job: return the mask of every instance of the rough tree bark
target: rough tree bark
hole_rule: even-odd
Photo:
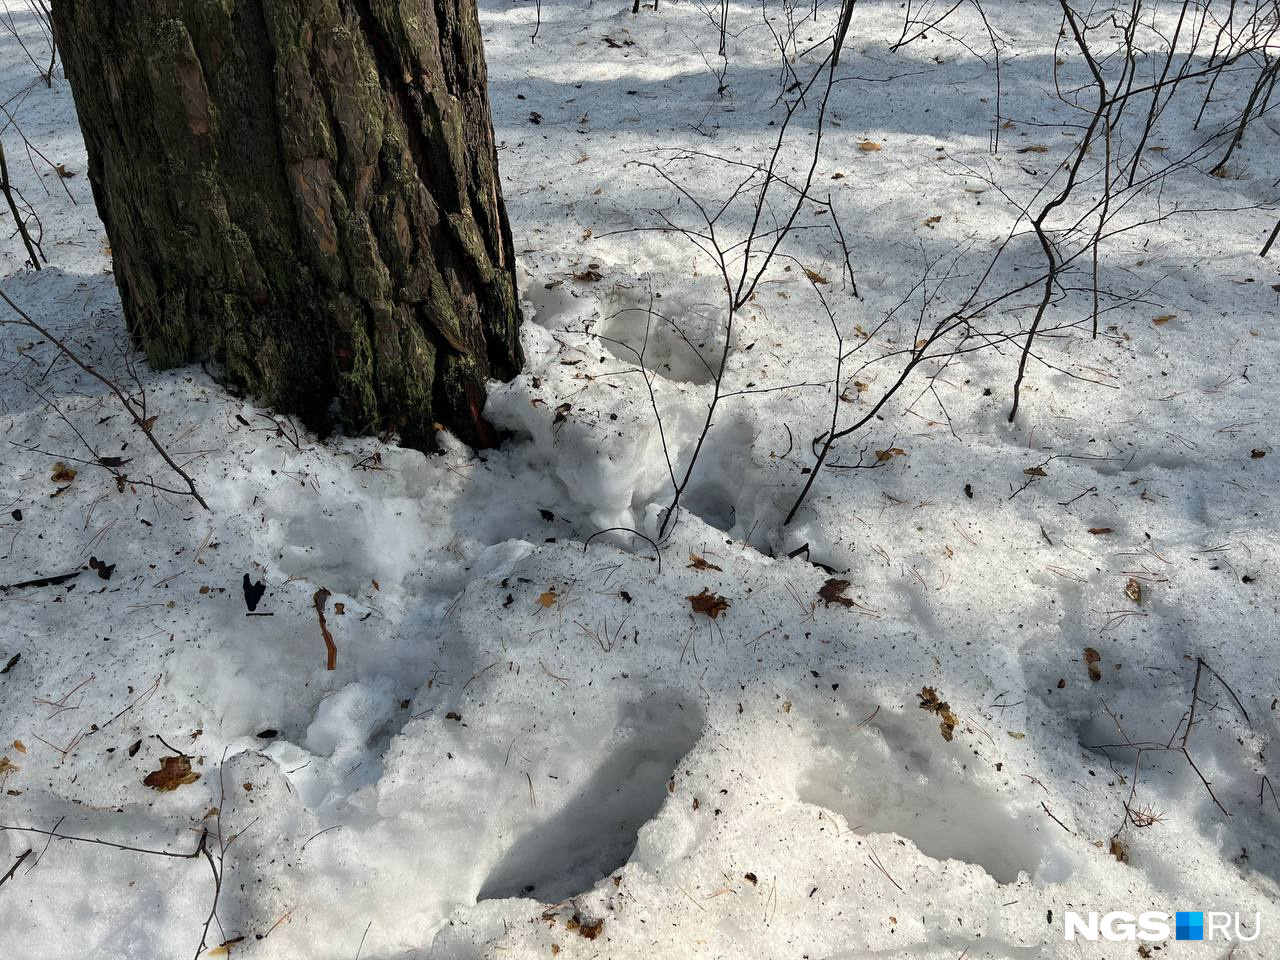
[[[496,439],[481,413],[487,378],[508,379],[520,366],[513,245],[501,195],[476,0],[56,0],[53,19],[88,149],[92,187],[112,248],[116,276],[131,333],[158,367],[213,360],[223,380],[322,431],[340,422],[353,433],[394,427],[408,445],[431,447],[434,422],[442,422],[474,445]]]

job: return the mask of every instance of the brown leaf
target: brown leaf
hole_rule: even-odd
[[[882,150],[882,145],[874,141],[868,140],[857,142],[857,146],[860,151],[867,152],[877,152]]]
[[[901,448],[894,447],[887,450],[879,450],[875,451],[875,457],[877,462],[886,462],[897,456],[902,456],[906,455],[906,451]]]
[[[603,276],[594,264],[586,270],[573,274],[573,279],[578,282],[582,283],[595,282],[602,280]]]
[[[699,570],[709,570],[722,571],[721,567],[706,560],[702,557],[696,554],[690,554],[690,561],[687,566],[692,569]]]
[[[1093,535],[1101,535],[1113,533],[1113,528],[1109,527],[1092,527],[1087,531]]]
[[[850,585],[850,581],[833,578],[827,580],[819,591],[819,596],[828,607],[834,603],[850,608],[854,606],[853,600],[842,595]]]
[[[564,422],[572,409],[572,405],[567,402],[558,405],[555,409],[555,414],[553,420],[553,426]]]
[[[920,703],[920,708],[935,714],[940,718],[940,731],[945,741],[950,742],[953,738],[955,728],[958,724],[958,719],[947,702],[941,700],[935,688],[925,686],[919,693]]]
[[[1165,314],[1167,315],[1156,316],[1152,321],[1155,326],[1162,326],[1170,321],[1170,320],[1175,319],[1176,315],[1172,314]]]
[[[27,753],[27,749],[24,743],[19,740],[15,740],[12,745],[15,750],[20,753],[25,754]]]
[[[1129,863],[1130,857],[1128,845],[1117,837],[1113,837],[1110,842],[1109,847],[1109,851],[1114,858],[1122,863]]]
[[[59,163],[54,166],[61,179],[69,179],[76,176],[76,172],[68,169],[63,163]]]
[[[804,271],[809,280],[815,284],[824,285],[831,283],[829,279],[818,272],[805,268]]]
[[[1135,578],[1129,578],[1124,589],[1124,595],[1129,599],[1137,604],[1141,604],[1143,599],[1143,594],[1141,585]]]
[[[1024,475],[1035,477],[1047,477],[1047,474],[1043,467],[1038,466],[1029,468],[1023,470]]]
[[[942,218],[941,215],[936,215],[926,218],[923,222],[923,224],[931,229],[937,224],[941,222]]]
[[[548,608],[554,605],[558,599],[558,595],[554,586],[553,586],[538,596],[537,601],[543,608]]]
[[[1048,147],[1043,145],[1030,145],[1019,149],[1017,151],[1018,154],[1033,153],[1039,154],[1048,152]]]
[[[171,792],[181,786],[193,783],[200,779],[201,775],[191,770],[190,758],[186,756],[168,756],[161,758],[161,768],[151,772],[142,780],[145,785],[159,792]]]
[[[576,932],[585,939],[596,940],[604,930],[604,919],[586,919],[576,914],[565,924],[568,930]]]
[[[53,472],[50,479],[60,484],[70,484],[75,478],[78,472],[77,470],[58,460],[54,465]]]
[[[694,612],[704,614],[713,620],[717,619],[720,614],[725,612],[732,605],[728,599],[711,593],[708,588],[703,588],[699,594],[687,596]]]
[[[1251,452],[1251,459],[1263,459],[1266,455],[1266,451],[1259,449],[1252,449]]]
[[[337,648],[332,634],[328,627],[325,608],[332,593],[323,587],[313,593],[313,604],[317,613],[318,621],[326,648],[326,669],[330,671],[336,670],[337,662]]]
[[[1093,682],[1097,682],[1101,680],[1101,670],[1099,666],[1100,659],[1100,653],[1094,648],[1086,646],[1083,650],[1084,659],[1087,665],[1088,672],[1090,677]]]

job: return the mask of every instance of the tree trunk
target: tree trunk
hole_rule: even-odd
[[[513,245],[501,195],[476,0],[56,0],[53,19],[86,142],[94,195],[112,246],[115,272],[130,330],[157,367],[213,360],[221,379],[323,432],[339,422],[351,433],[396,428],[407,445],[429,448],[439,421],[474,445],[496,440],[482,413],[487,379],[512,377],[520,367]]]

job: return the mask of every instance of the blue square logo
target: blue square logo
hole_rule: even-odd
[[[1203,912],[1189,912],[1177,911],[1175,918],[1175,940],[1204,940],[1203,917]]]

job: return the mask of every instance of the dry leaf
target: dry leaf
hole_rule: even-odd
[[[15,750],[20,753],[25,754],[27,753],[27,749],[23,742],[19,740],[15,740],[12,745]]]
[[[1126,843],[1117,837],[1113,837],[1110,842],[1109,851],[1114,858],[1122,863],[1128,863],[1130,859],[1129,849]]]
[[[690,561],[687,566],[692,569],[699,570],[709,570],[722,571],[722,568],[706,560],[702,557],[696,554],[690,554]]]
[[[1043,467],[1038,466],[1029,468],[1023,470],[1024,475],[1035,477],[1047,477],[1047,474]]]
[[[1137,604],[1141,604],[1143,599],[1142,589],[1140,584],[1135,578],[1129,578],[1124,589],[1124,595],[1129,599]]]
[[[576,912],[566,924],[566,928],[570,931],[576,932],[585,939],[594,940],[598,938],[604,929],[604,919],[598,919],[592,920],[583,918]]]
[[[75,478],[78,472],[77,470],[60,461],[58,461],[54,466],[51,478],[54,482],[61,484],[70,484]]]
[[[596,282],[602,280],[603,276],[596,267],[598,265],[593,265],[586,270],[572,275],[574,280],[581,283]]]
[[[925,686],[919,693],[920,703],[920,708],[935,714],[940,718],[940,730],[944,740],[948,742],[952,741],[955,728],[958,724],[958,719],[949,706],[947,702],[941,700],[935,688]]]
[[[879,450],[875,451],[876,462],[886,462],[897,456],[902,456],[907,454],[902,448],[894,447],[887,450]]]
[[[1093,535],[1101,535],[1113,533],[1113,528],[1109,527],[1093,527],[1088,529],[1088,532]]]
[[[857,142],[857,146],[860,151],[867,152],[877,152],[882,150],[882,145],[876,142],[868,140]]]
[[[544,608],[548,608],[554,605],[559,598],[554,585],[537,598],[539,604]]]
[[[853,600],[842,595],[850,585],[850,581],[833,578],[827,580],[819,591],[819,596],[828,607],[834,603],[850,608],[854,606]]]
[[[711,593],[708,588],[703,588],[699,594],[687,596],[694,612],[704,614],[713,620],[717,619],[720,614],[725,612],[731,605],[730,601],[723,597]]]
[[[931,229],[943,219],[940,214],[926,218],[923,222],[923,224]]]
[[[1089,676],[1093,682],[1097,682],[1101,680],[1101,670],[1099,666],[1100,658],[1100,654],[1095,648],[1089,647],[1085,647],[1083,651],[1085,661],[1087,665]]]
[[[21,768],[11,762],[8,756],[0,756],[0,780],[13,773],[18,772]]]
[[[1033,153],[1039,154],[1048,152],[1048,147],[1043,145],[1030,145],[1019,149],[1017,151],[1018,154]]]
[[[190,758],[186,756],[166,756],[161,759],[161,768],[150,773],[143,780],[143,784],[159,792],[171,792],[181,786],[193,783],[200,779],[201,775],[191,770]]]
[[[829,279],[818,272],[805,268],[804,271],[809,280],[815,284],[824,285],[831,283]]]
[[[1175,319],[1176,315],[1172,314],[1166,314],[1153,318],[1152,322],[1154,325],[1161,326],[1169,322],[1170,320]]]

